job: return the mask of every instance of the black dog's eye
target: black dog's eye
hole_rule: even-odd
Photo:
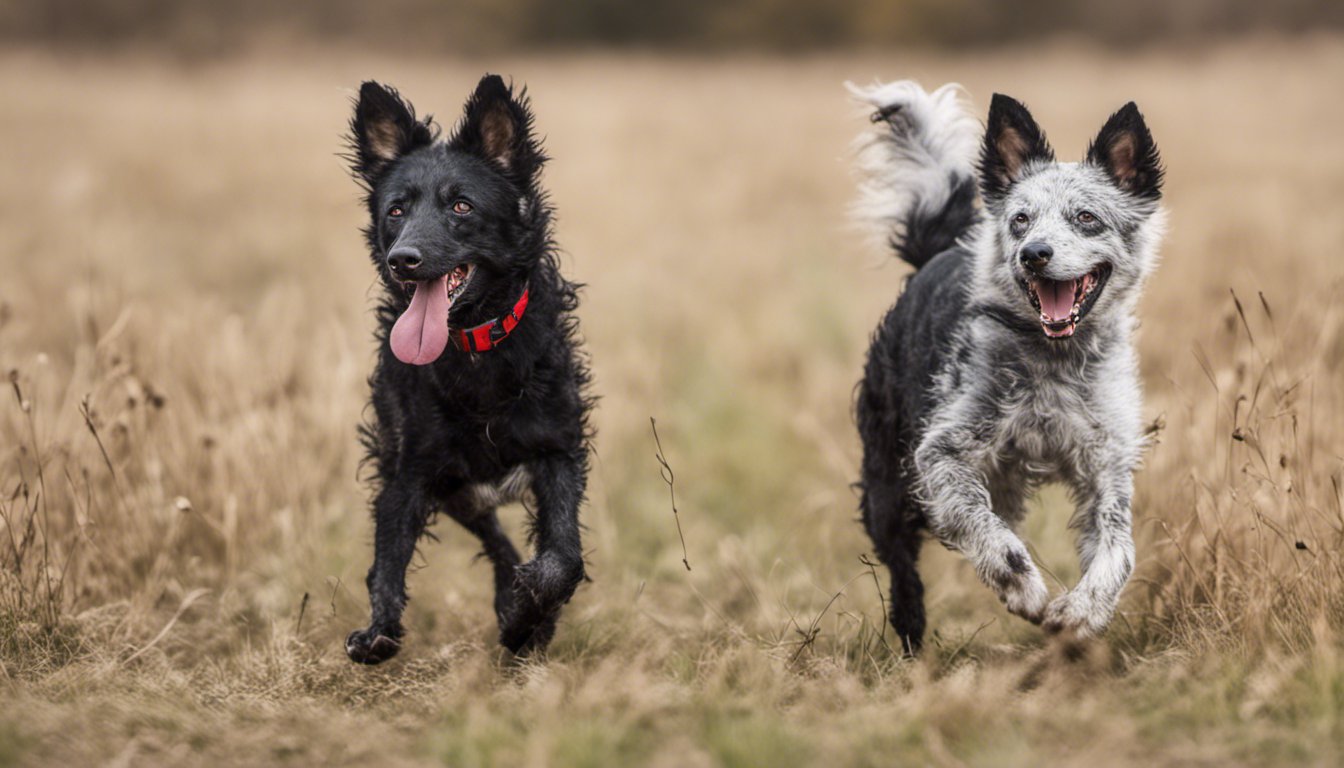
[[[401,218],[404,214],[404,208],[400,205],[393,205],[388,209],[387,215],[392,218]]]
[[[1029,223],[1030,217],[1025,213],[1018,213],[1013,217],[1012,222],[1016,225],[1023,226]]]
[[[453,203],[452,209],[454,213],[461,215],[469,214],[473,209],[470,203],[469,203],[464,200],[459,200]]]
[[[1091,224],[1096,222],[1096,216],[1089,211],[1083,210],[1076,215],[1077,221],[1083,224]]]

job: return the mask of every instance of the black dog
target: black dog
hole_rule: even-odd
[[[584,393],[590,378],[577,340],[576,287],[561,276],[551,235],[551,208],[537,182],[546,158],[532,132],[532,119],[525,93],[516,96],[499,76],[486,75],[466,103],[464,117],[448,141],[440,141],[432,119],[417,120],[413,107],[393,90],[369,81],[362,85],[351,126],[351,164],[366,189],[371,222],[365,233],[385,290],[377,310],[379,359],[371,380],[374,420],[360,429],[374,475],[375,557],[366,579],[372,608],[371,626],[349,634],[345,648],[352,661],[374,664],[392,657],[400,650],[406,569],[432,515],[444,512],[481,540],[494,572],[500,642],[515,653],[544,649],[555,632],[559,612],[585,577],[578,512],[585,493],[591,400]],[[499,524],[495,506],[527,496],[530,501],[535,558],[525,564]]]

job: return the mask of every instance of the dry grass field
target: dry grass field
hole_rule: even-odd
[[[186,66],[148,58],[85,59],[12,49],[0,54],[0,208],[0,765],[887,765],[1337,765],[1344,761],[1344,184],[1344,39],[1316,37],[1120,55],[1069,44],[957,56],[899,52],[796,60],[595,55],[457,60],[368,58],[351,51],[296,50]],[[1132,97],[1144,109],[1169,167],[1170,238],[1143,304],[1140,349],[1156,442],[1136,483],[1139,567],[1109,636],[1079,656],[1051,646],[1036,628],[1008,615],[962,560],[931,544],[925,554],[932,637],[918,662],[895,657],[851,488],[860,451],[849,410],[869,332],[899,291],[906,269],[846,224],[849,140],[866,125],[840,83],[906,76],[964,83],[982,108],[996,89],[1028,101],[1062,156],[1078,156],[1110,111]],[[398,84],[420,107],[450,120],[485,68],[528,83],[554,161],[548,172],[569,274],[587,284],[581,317],[600,396],[586,540],[591,578],[568,608],[548,659],[515,663],[495,645],[489,569],[450,521],[439,522],[412,575],[406,651],[382,668],[350,665],[341,640],[364,620],[371,532],[356,440],[370,366],[374,277],[361,243],[359,194],[337,155],[353,89],[368,76]],[[1064,494],[1046,489],[1024,532],[1056,591],[1077,578]],[[654,416],[673,471],[688,571],[648,425]],[[505,515],[521,531],[523,509]]]

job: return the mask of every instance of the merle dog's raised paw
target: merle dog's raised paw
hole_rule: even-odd
[[[1099,604],[1084,590],[1076,589],[1059,596],[1050,602],[1046,610],[1042,626],[1047,635],[1057,636],[1078,641],[1084,641],[1103,634],[1110,619],[1112,611]]]
[[[352,631],[346,638],[345,649],[348,656],[353,662],[370,665],[379,664],[397,655],[401,646],[400,637],[401,633],[394,631],[390,634],[371,628]]]

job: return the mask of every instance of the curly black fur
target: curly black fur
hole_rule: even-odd
[[[864,448],[860,481],[862,521],[881,559],[891,573],[889,617],[905,652],[913,654],[921,648],[926,626],[924,588],[916,565],[927,527],[927,523],[911,458],[921,435],[923,416],[931,411],[933,391],[927,383],[934,372],[944,367],[950,348],[944,337],[947,328],[959,321],[958,309],[967,303],[973,256],[966,248],[954,247],[935,256],[912,276],[899,301],[888,311],[873,336],[856,401],[856,420]],[[965,205],[965,201],[950,197],[948,206]],[[970,215],[944,214],[950,220]]]
[[[559,612],[585,577],[578,514],[585,495],[592,400],[586,393],[590,377],[575,318],[579,287],[562,277],[552,236],[552,210],[538,180],[546,159],[534,135],[528,100],[497,76],[487,74],[467,102],[463,118],[449,139],[440,142],[431,120],[416,120],[413,108],[392,90],[371,81],[363,85],[351,125],[351,163],[356,178],[366,187],[370,224],[364,231],[384,288],[376,311],[379,357],[371,378],[372,419],[360,429],[374,490],[375,550],[367,581],[372,609],[372,623],[347,638],[347,653],[356,662],[378,663],[396,654],[401,643],[406,570],[419,539],[436,513],[446,514],[479,538],[494,569],[500,642],[516,653],[544,649],[554,633]],[[494,349],[476,354],[450,347],[433,363],[416,367],[399,361],[388,348],[391,329],[410,301],[402,279],[433,279],[468,261],[476,273],[449,313],[450,326],[468,327],[505,315],[526,286],[531,300],[519,326]],[[494,505],[522,495],[531,497],[534,558],[525,564],[499,524]],[[391,275],[386,261],[389,250],[411,243],[425,256],[415,275]],[[454,202],[470,201],[470,214],[455,213]],[[392,222],[389,205],[405,210]]]

